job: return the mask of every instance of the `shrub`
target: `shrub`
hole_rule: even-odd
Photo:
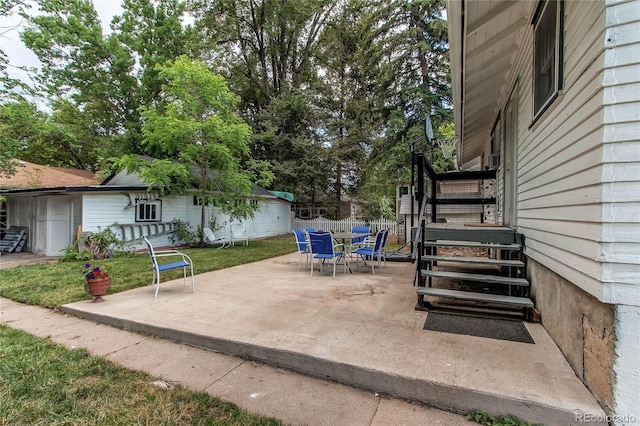
[[[110,258],[119,253],[124,253],[124,243],[110,227],[105,229],[83,235],[72,245],[65,248],[65,254],[60,261],[75,260],[85,260]]]

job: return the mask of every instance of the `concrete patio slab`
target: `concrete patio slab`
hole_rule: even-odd
[[[414,310],[416,299],[413,281],[413,265],[406,263],[391,263],[373,276],[366,267],[349,274],[338,273],[333,280],[328,268],[310,278],[308,270],[299,270],[297,253],[268,260],[198,275],[195,294],[179,280],[162,283],[158,298],[154,298],[150,286],[106,296],[106,303],[94,304],[88,300],[63,306],[65,312],[124,329],[152,334],[164,338],[247,358],[321,378],[330,379],[370,391],[421,402],[458,413],[479,410],[493,413],[512,414],[532,422],[561,425],[574,424],[578,412],[604,419],[604,412],[573,372],[561,353],[540,324],[525,324],[536,344],[529,344],[427,331],[422,329],[427,313]]]
[[[102,356],[126,368],[143,371],[152,374],[151,380],[161,379],[170,385],[180,385],[193,390],[206,392],[214,396],[235,402],[241,407],[254,413],[276,418],[292,425],[312,424],[317,425],[387,425],[391,424],[416,425],[446,424],[453,426],[469,424],[465,417],[425,406],[380,395],[256,362],[146,335],[126,331],[75,317],[73,325],[69,326],[68,317],[64,314],[0,298],[0,323],[30,333],[40,329],[39,322],[47,322],[51,329],[66,328],[66,332],[48,337],[54,341],[70,348],[82,348],[95,355]],[[108,353],[104,354],[105,346],[110,346]],[[4,314],[9,311],[13,314],[9,318]]]

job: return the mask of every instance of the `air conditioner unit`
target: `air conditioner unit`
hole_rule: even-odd
[[[497,169],[500,165],[500,155],[498,154],[492,154],[490,157],[490,169]]]

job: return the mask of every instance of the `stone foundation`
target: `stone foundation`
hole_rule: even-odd
[[[614,412],[614,385],[615,377],[613,368],[615,360],[615,306],[603,303],[570,282],[535,261],[528,259],[527,275],[531,283],[531,295],[540,314],[542,324],[563,353],[576,374],[585,384],[607,413]]]

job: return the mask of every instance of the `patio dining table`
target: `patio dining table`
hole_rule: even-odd
[[[336,240],[341,240],[342,243],[346,245],[347,240],[351,240],[357,238],[361,238],[370,236],[370,234],[369,233],[347,232],[332,232],[332,238]]]

